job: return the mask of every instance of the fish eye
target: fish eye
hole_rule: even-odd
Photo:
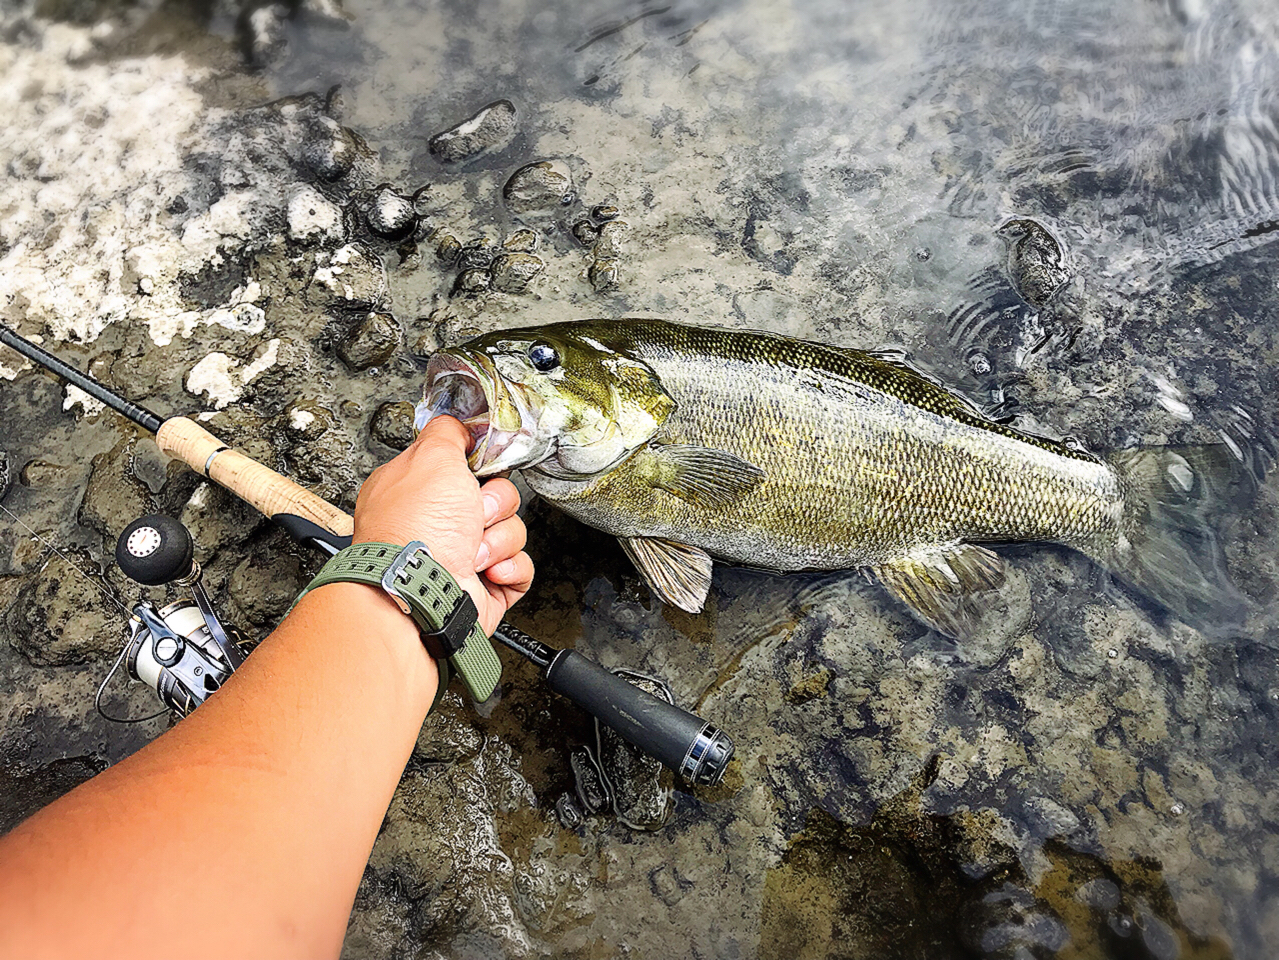
[[[555,348],[548,344],[541,342],[536,342],[528,349],[528,356],[534,368],[541,372],[546,372],[560,366],[560,357]]]

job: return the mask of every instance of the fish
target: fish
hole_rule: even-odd
[[[436,415],[454,415],[470,431],[469,467],[480,477],[517,469],[534,492],[585,524],[615,536],[656,597],[692,614],[703,610],[716,560],[783,573],[861,568],[878,580],[923,623],[955,639],[973,635],[981,618],[980,596],[1003,585],[1006,562],[992,547],[1008,543],[1048,542],[1081,551],[1184,619],[1206,611],[1229,589],[1215,545],[1205,539],[1198,505],[1220,466],[1221,451],[1211,448],[1130,449],[1097,456],[1076,443],[1041,437],[988,418],[972,402],[912,366],[899,354],[838,347],[772,334],[627,317],[571,321],[488,333],[432,355],[414,422],[419,429]]]

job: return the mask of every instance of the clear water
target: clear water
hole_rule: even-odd
[[[485,328],[638,311],[691,322],[758,328],[853,346],[898,346],[926,368],[1031,427],[1100,448],[1232,441],[1258,460],[1275,425],[1277,280],[1273,235],[1279,211],[1279,10],[1264,2],[767,2],[590,5],[557,2],[405,3],[357,0],[344,27],[304,11],[290,23],[288,52],[260,76],[275,96],[342,86],[345,122],[371,142],[398,188],[433,184],[441,218],[462,240],[513,230],[500,187],[519,164],[550,156],[572,167],[581,205],[545,223],[547,275],[532,297],[449,299],[452,275],[426,258],[391,268],[395,313],[407,321],[442,308],[458,327]],[[1271,957],[1279,940],[1279,632],[1276,485],[1268,478],[1220,519],[1230,573],[1251,604],[1244,624],[1191,630],[1120,587],[1081,556],[1040,547],[1008,549],[1011,579],[984,640],[958,648],[928,633],[860,576],[784,577],[720,568],[706,614],[693,618],[655,604],[612,542],[536,503],[527,512],[540,580],[512,621],[534,635],[658,677],[737,740],[740,764],[718,791],[678,791],[666,826],[639,834],[603,814],[565,828],[553,810],[572,786],[568,750],[594,737],[580,716],[551,702],[527,666],[511,662],[505,699],[478,722],[486,746],[444,773],[426,747],[409,772],[357,903],[347,955],[639,957]],[[1065,248],[1067,281],[1046,306],[1032,306],[995,228],[1011,217],[1034,218]],[[430,157],[427,140],[500,96],[517,103],[521,133],[508,149],[453,168]],[[616,290],[596,294],[564,221],[609,201],[633,229]],[[440,854],[431,797],[459,799],[475,811],[444,830],[478,852],[455,869],[462,895],[430,886],[423,863]],[[350,390],[412,400],[416,376],[405,370]]]

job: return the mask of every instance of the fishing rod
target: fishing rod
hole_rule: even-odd
[[[284,476],[227,445],[190,418],[178,416],[165,419],[73,367],[0,323],[1,342],[154,435],[160,450],[244,500],[300,541],[333,555],[352,543],[353,517]],[[162,523],[169,518],[148,517],[129,525],[117,546],[117,560],[131,577],[140,570],[158,583],[174,582],[193,587],[202,625],[189,608],[178,629],[166,623],[162,610],[135,611],[134,635],[121,656],[128,654],[132,674],[141,680],[139,661],[145,668],[145,678],[165,703],[183,713],[193,709],[235,669],[242,655],[221,629],[198,585],[198,565],[191,567],[189,534]],[[714,785],[722,779],[735,748],[730,738],[713,724],[645,692],[576,651],[551,647],[504,623],[492,637],[534,663],[550,687],[694,784]],[[222,668],[211,681],[208,663],[182,659],[189,653]],[[190,669],[176,688],[174,666],[185,661]],[[169,695],[159,687],[168,681]]]

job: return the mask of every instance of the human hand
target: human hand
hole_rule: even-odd
[[[532,561],[524,551],[526,528],[518,516],[519,492],[509,480],[494,478],[481,485],[467,467],[468,431],[453,417],[441,416],[430,421],[410,447],[372,473],[361,488],[355,510],[353,543],[377,541],[403,545],[416,539],[426,543],[432,555],[474,599],[484,631],[491,635],[509,608],[528,591],[533,575]]]

